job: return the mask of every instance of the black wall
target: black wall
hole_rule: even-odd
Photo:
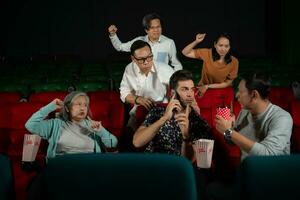
[[[183,58],[181,51],[184,46],[193,40],[197,32],[206,32],[207,36],[201,47],[211,47],[213,39],[217,32],[224,31],[231,33],[234,39],[233,46],[235,53],[238,57],[272,57],[277,58],[280,53],[280,45],[274,48],[272,40],[279,40],[281,29],[280,23],[271,23],[274,18],[280,18],[281,7],[280,1],[256,0],[211,0],[207,1],[195,0],[187,0],[179,2],[158,0],[131,0],[125,1],[117,0],[109,1],[87,0],[46,0],[42,1],[34,0],[22,1],[9,1],[1,5],[1,30],[0,51],[1,55],[14,59],[26,59],[32,55],[45,54],[78,54],[85,60],[104,60],[117,53],[112,46],[108,37],[107,28],[112,22],[118,26],[118,34],[120,38],[124,42],[137,36],[145,34],[141,24],[142,17],[147,13],[154,12],[160,14],[164,21],[163,33],[174,40],[178,49],[179,58]],[[271,32],[276,34],[268,34]]]

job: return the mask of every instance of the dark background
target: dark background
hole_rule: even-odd
[[[206,32],[207,36],[201,46],[210,48],[214,36],[219,32],[229,32],[233,38],[232,46],[237,57],[242,58],[266,58],[289,64],[298,64],[299,32],[296,25],[298,21],[297,10],[299,3],[276,0],[212,0],[206,1],[196,0],[174,1],[152,0],[105,1],[91,0],[28,0],[18,1],[14,0],[2,3],[0,12],[1,22],[0,55],[13,60],[26,60],[32,56],[44,54],[46,55],[71,54],[79,55],[83,61],[106,61],[116,55],[120,55],[113,48],[108,37],[107,28],[112,23],[117,25],[119,38],[124,42],[145,33],[142,27],[141,22],[144,15],[151,12],[156,12],[162,17],[164,24],[162,33],[175,41],[180,59],[184,59],[181,53],[182,48],[194,39],[197,32]]]

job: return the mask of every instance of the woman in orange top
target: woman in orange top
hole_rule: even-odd
[[[231,46],[230,48],[231,39],[229,35],[225,33],[220,34],[216,39],[212,48],[210,49],[204,48],[200,48],[194,49],[195,46],[201,42],[202,42],[206,34],[200,33],[196,35],[196,39],[182,50],[182,52],[186,57],[199,59],[203,60],[203,64],[201,78],[200,82],[198,83],[199,87],[199,95],[203,96],[207,89],[212,88],[225,88],[231,85],[233,80],[237,77],[238,69],[238,61],[235,57],[231,55]]]

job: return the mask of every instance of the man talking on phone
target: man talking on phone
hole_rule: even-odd
[[[172,154],[185,156],[190,159],[193,155],[192,144],[193,141],[201,138],[211,138],[211,133],[207,122],[202,119],[199,114],[199,108],[195,100],[194,91],[195,88],[191,72],[184,70],[179,70],[172,75],[169,82],[169,86],[172,92],[170,101],[166,107],[158,106],[153,107],[150,111],[142,125],[138,128],[133,137],[133,143],[135,147],[142,147],[146,145],[145,152],[155,152]]]

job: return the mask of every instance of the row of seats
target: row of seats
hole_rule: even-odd
[[[83,154],[79,155],[67,155],[58,157],[50,160],[43,174],[41,181],[41,199],[46,198],[50,200],[65,199],[96,199],[100,197],[106,199],[157,199],[196,200],[197,198],[195,175],[192,166],[186,159],[182,157],[160,154],[105,154],[101,155],[89,154]],[[252,156],[245,159],[239,167],[237,175],[232,186],[228,183],[225,190],[219,192],[217,195],[230,199],[256,200],[275,199],[299,199],[300,195],[298,191],[300,174],[299,176],[300,155],[292,155],[290,156]],[[0,154],[0,200],[9,200],[14,199],[15,193],[13,186],[12,168],[9,158]]]
[[[41,93],[34,93],[29,97],[28,102],[18,102],[20,97],[17,93],[0,93],[0,104],[3,105],[0,115],[0,151],[9,155],[13,161],[14,176],[16,180],[16,187],[18,191],[23,191],[16,194],[19,195],[24,193],[24,185],[27,185],[28,180],[34,175],[23,171],[20,166],[23,142],[23,135],[28,132],[24,129],[24,124],[33,113],[56,98],[64,99],[67,94],[66,92],[45,92]],[[224,173],[234,169],[240,165],[240,152],[238,147],[230,145],[224,142],[223,136],[215,130],[214,117],[216,113],[216,107],[225,105],[232,108],[236,116],[237,116],[241,108],[239,103],[235,101],[234,96],[233,88],[220,89],[208,90],[204,97],[196,99],[201,111],[201,115],[209,124],[212,128],[215,141],[214,156],[214,165],[216,172]],[[120,101],[119,92],[115,91],[99,91],[97,92],[88,92],[91,102],[91,110],[93,115],[93,119],[102,121],[104,126],[119,138],[121,138],[124,122],[124,106]],[[288,100],[279,95],[274,97],[272,101],[277,98],[282,105],[289,105],[285,108],[290,111],[294,120],[294,128],[292,138],[292,150],[296,153],[300,153],[300,117],[298,112],[300,109],[300,101]],[[142,122],[147,112],[143,107],[139,107],[137,115],[139,124]],[[38,154],[38,160],[44,158],[47,144],[43,143]],[[277,89],[273,90],[289,93],[288,89]]]

